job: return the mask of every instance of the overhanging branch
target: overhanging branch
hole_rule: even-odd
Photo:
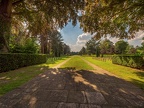
[[[19,0],[12,3],[13,6],[17,5],[23,1],[25,0]]]
[[[12,12],[12,15],[20,15],[26,12],[24,12],[24,11],[22,12]],[[40,11],[28,11],[27,14],[32,14],[33,12],[33,14],[38,12]]]

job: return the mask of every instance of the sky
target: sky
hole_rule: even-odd
[[[80,50],[84,45],[85,47],[85,43],[89,40],[91,39],[92,35],[89,33],[85,33],[81,30],[83,29],[80,29],[80,25],[78,21],[77,25],[74,27],[71,23],[70,21],[63,29],[59,30],[63,37],[65,43],[70,46],[71,50],[72,51],[76,51],[74,52],[80,51]],[[142,37],[144,37],[144,31],[140,31],[138,32],[137,32],[134,39],[128,40],[128,43],[131,45],[137,46],[138,45],[140,46],[142,42]],[[114,38],[107,38],[110,40],[114,43],[115,43],[120,39]]]

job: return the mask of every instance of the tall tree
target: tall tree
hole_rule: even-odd
[[[129,54],[135,54],[136,52],[136,47],[135,49],[133,45],[128,45],[126,49],[126,53]]]
[[[63,54],[66,55],[70,54],[70,47],[64,43],[63,44]]]
[[[53,32],[50,36],[50,38],[51,50],[54,56],[58,57],[62,54],[63,48],[63,42],[62,35],[57,31],[53,31]]]
[[[96,39],[100,39],[101,37],[106,36],[109,34],[111,37],[115,37],[123,39],[124,38],[132,38],[135,36],[135,32],[136,32],[139,30],[144,30],[144,0],[86,0],[86,3],[85,10],[83,13],[83,14],[80,19],[81,24],[80,24],[84,31],[87,32],[96,33],[95,36]]]
[[[96,54],[96,51],[99,49],[97,47],[99,46],[99,42],[101,41],[98,41],[93,38],[91,38],[86,44],[87,53],[90,54]]]
[[[114,47],[113,42],[109,41],[111,40],[106,39],[100,42],[100,50],[101,54],[110,54],[114,53]]]
[[[78,14],[78,10],[83,8],[84,4],[84,0],[0,0],[0,39],[0,50],[4,52],[8,52],[8,47],[9,39],[11,31],[11,22],[13,18],[18,19],[16,20],[21,20],[21,22],[25,23],[30,25],[34,23],[35,19],[34,21],[33,16],[39,16],[43,15],[46,19],[48,22],[48,23],[52,21],[56,26],[61,28],[65,25],[67,24],[68,20],[72,19],[73,25],[75,25],[78,17],[77,12]],[[35,18],[36,20],[36,17]]]
[[[86,48],[84,47],[83,46],[79,53],[82,55],[86,54]]]
[[[127,46],[129,45],[128,42],[126,42],[122,40],[118,41],[115,43],[115,49],[116,53],[120,54],[124,54],[126,51]]]

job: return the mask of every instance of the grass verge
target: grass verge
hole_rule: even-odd
[[[82,70],[80,69],[87,70],[93,70],[93,67],[90,66],[85,62],[78,56],[73,56],[70,60],[60,67],[61,68],[73,68],[77,70]]]
[[[44,72],[49,68],[51,68],[67,59],[69,57],[62,57],[58,58],[49,58],[45,64],[35,65],[21,68],[16,70],[0,73],[0,96],[1,96],[10,91],[16,88],[30,80],[40,74]]]
[[[97,60],[92,58],[93,57],[83,57],[84,59],[104,69],[116,75],[121,78],[131,82],[136,85],[143,89],[144,89],[144,71],[136,69],[134,69],[132,68],[119,65],[114,64],[113,65],[111,61],[105,61],[107,62]]]

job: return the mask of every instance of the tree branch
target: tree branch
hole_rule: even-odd
[[[23,1],[25,0],[19,0],[12,3],[13,6],[17,5]]]
[[[26,12],[12,12],[12,15],[20,15]],[[27,12],[27,14],[30,14],[40,12],[38,11],[31,11]]]

